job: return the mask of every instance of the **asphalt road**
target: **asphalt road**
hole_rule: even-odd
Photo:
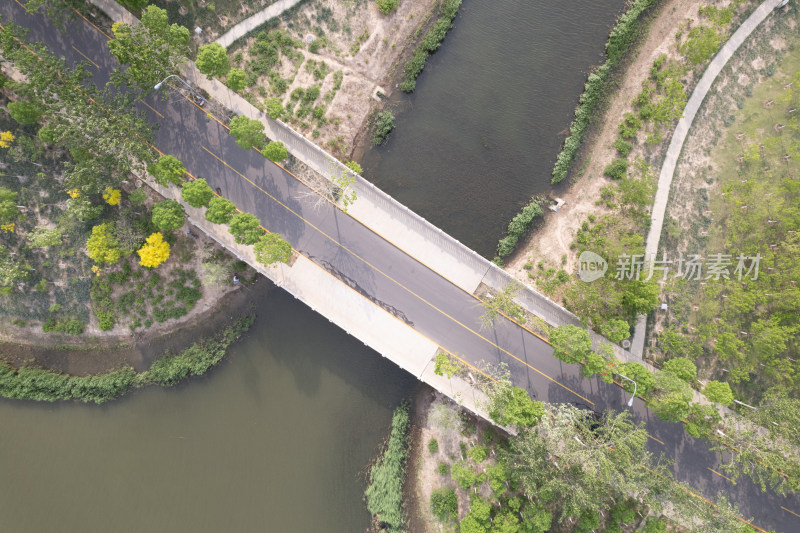
[[[225,128],[178,92],[165,87],[167,98],[148,97],[140,107],[158,127],[155,144],[160,151],[179,157],[193,176],[203,177],[242,210],[257,215],[266,229],[282,234],[299,251],[346,284],[439,345],[475,365],[482,361],[508,364],[514,382],[540,401],[574,403],[599,411],[627,409],[628,394],[617,386],[579,377],[579,365],[566,365],[552,356],[551,346],[530,332],[501,317],[492,329],[481,328],[480,317],[483,311],[479,301],[328,203],[315,207],[304,184],[254,151],[244,151],[237,146]],[[656,419],[638,398],[631,410],[635,419],[646,422],[651,452],[673,460],[675,476],[712,500],[718,492],[725,492],[739,507],[743,516],[759,529],[789,532],[800,531],[800,497],[785,498],[756,488],[748,479],[741,479],[735,484],[720,474],[719,458],[709,450],[706,441],[688,436],[681,425]],[[97,85],[105,83],[116,62],[109,54],[104,34],[80,17],[67,22],[62,32],[44,15],[28,15],[15,0],[1,0],[0,13],[4,19],[30,29],[29,40],[44,42],[54,54],[64,57],[69,64],[86,61]]]

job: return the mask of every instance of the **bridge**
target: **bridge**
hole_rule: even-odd
[[[300,178],[256,152],[241,150],[229,134],[223,116],[200,106],[174,88],[167,99],[148,97],[140,104],[152,122],[158,124],[155,145],[159,151],[179,157],[193,176],[206,178],[210,186],[243,210],[257,215],[265,228],[283,235],[293,246],[297,258],[292,264],[263,268],[255,261],[249,248],[237,245],[225,229],[205,221],[202,211],[186,206],[191,222],[286,290],[372,348],[433,387],[479,411],[479,400],[468,383],[435,375],[432,360],[440,348],[476,367],[483,362],[508,365],[514,384],[527,390],[532,397],[545,402],[570,403],[598,411],[627,409],[628,394],[617,385],[580,377],[580,365],[568,365],[553,357],[550,345],[534,332],[501,315],[490,329],[482,326],[480,318],[485,309],[474,291],[482,284],[494,291],[501,290],[512,280],[505,272],[438,230],[359,177],[355,186],[359,199],[346,212],[331,201],[319,201],[313,189]],[[635,421],[646,422],[651,452],[673,459],[675,476],[711,499],[719,492],[727,493],[757,530],[796,531],[800,526],[800,498],[763,493],[746,478],[735,484],[719,473],[719,459],[709,448],[706,441],[688,436],[681,425],[660,420],[637,397],[631,410]],[[55,54],[65,57],[70,64],[88,61],[96,84],[105,84],[116,63],[108,51],[107,36],[88,19],[75,18],[63,34],[43,15],[29,15],[15,0],[0,3],[2,17],[30,30],[29,40],[44,42]],[[270,138],[284,141],[292,154],[322,175],[340,175],[347,168],[285,125],[269,119],[220,84],[207,80],[189,67],[186,77],[209,92],[215,102],[237,113],[263,120]],[[544,297],[528,290],[517,298],[522,305],[551,324],[578,323],[573,315]],[[107,0],[94,0],[116,21],[131,15]],[[177,190],[158,188],[165,196],[180,199]]]

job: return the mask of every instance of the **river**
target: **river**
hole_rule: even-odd
[[[146,388],[108,405],[48,404],[0,400],[0,529],[25,532],[144,531],[227,531],[360,532],[370,521],[362,500],[365,469],[388,432],[391,410],[404,398],[414,396],[420,385],[411,377],[282,291],[274,289],[267,298],[256,298],[258,318],[250,332],[232,348],[224,363],[204,377],[170,389]],[[398,112],[397,128],[386,146],[365,154],[366,174],[389,193],[481,253],[489,256],[509,219],[532,194],[548,192],[549,173],[589,67],[602,61],[602,45],[623,0],[557,2],[465,0],[455,26],[441,50],[430,59],[413,95],[398,97],[392,104]]]
[[[493,258],[498,240],[503,236],[509,220],[535,195],[551,193],[550,174],[590,68],[604,61],[603,46],[618,13],[624,8],[625,0],[585,0],[557,1],[515,0],[493,1],[464,0],[455,24],[439,50],[430,57],[413,94],[406,95],[396,90],[388,106],[396,113],[396,127],[384,146],[368,151],[362,159],[365,176],[390,195],[485,257]]]

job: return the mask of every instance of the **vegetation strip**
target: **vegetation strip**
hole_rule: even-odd
[[[443,41],[447,33],[452,27],[454,19],[461,4],[461,0],[445,0],[440,6],[438,19],[424,37],[417,47],[413,56],[404,66],[404,79],[399,86],[401,90],[407,93],[411,93],[415,90],[416,78],[421,74],[429,55],[435,52]]]
[[[101,403],[118,398],[132,389],[151,384],[171,386],[188,377],[202,375],[221,361],[230,345],[249,329],[256,317],[250,315],[240,319],[234,324],[213,337],[200,340],[179,354],[168,354],[155,362],[148,371],[137,374],[133,368],[128,367],[93,376],[74,376],[40,368],[23,367],[16,369],[6,362],[0,362],[0,395],[7,398],[54,402],[60,400],[79,400],[85,402]]]
[[[395,411],[393,415],[391,432],[386,449],[370,470],[370,483],[365,492],[368,510],[388,527],[388,531],[397,532],[403,531],[405,523],[405,514],[403,502],[403,492],[409,447],[408,435],[410,423],[409,414],[409,407],[407,403],[403,403]]]

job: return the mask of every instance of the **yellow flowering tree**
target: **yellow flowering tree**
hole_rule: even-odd
[[[102,196],[104,200],[110,205],[115,206],[120,204],[121,198],[121,191],[108,186]]]
[[[140,257],[140,265],[146,267],[153,268],[157,267],[168,259],[170,250],[169,244],[163,240],[163,236],[161,232],[156,232],[148,237],[144,246],[136,252]]]
[[[74,188],[67,190],[67,193],[70,197],[74,199],[79,197],[80,193],[79,189],[75,188]]]
[[[9,148],[11,144],[15,138],[13,134],[9,131],[0,132],[0,148]]]
[[[113,225],[111,222],[97,225],[92,228],[91,235],[87,241],[87,254],[91,259],[97,263],[103,263],[112,264],[117,262],[121,257],[121,252],[118,242],[112,233]]]

